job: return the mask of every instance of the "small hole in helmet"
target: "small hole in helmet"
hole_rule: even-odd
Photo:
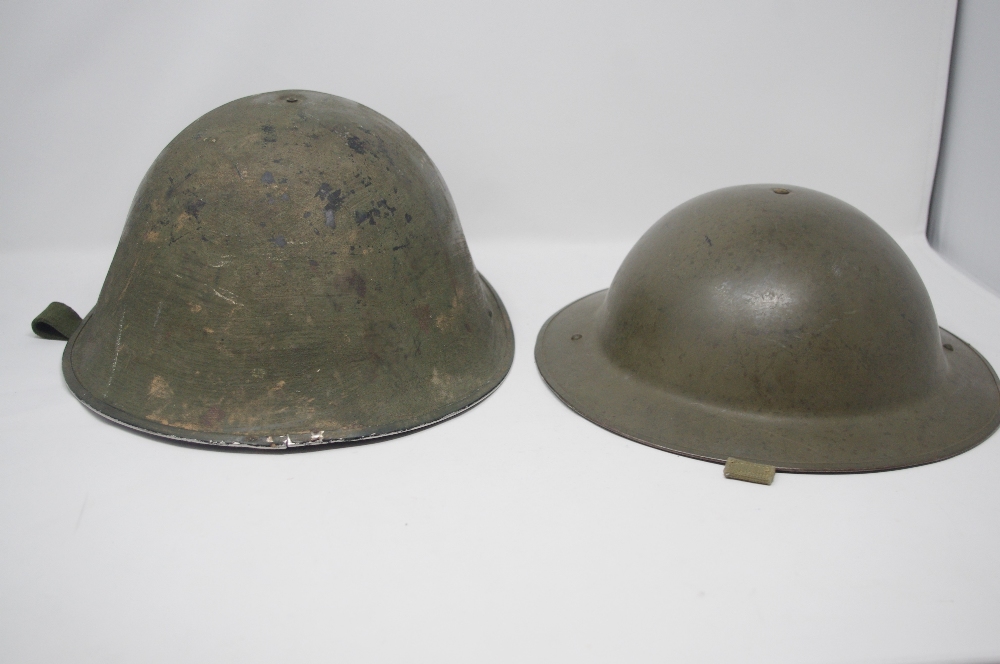
[[[571,340],[575,341],[581,339],[583,335],[579,334],[575,334],[571,336]]]
[[[955,349],[954,348],[951,344],[947,343],[946,343],[944,345],[943,343],[943,348],[949,351],[953,351]]]
[[[777,194],[785,195],[790,193],[791,192],[787,189],[783,188],[773,188],[772,191]]]
[[[294,103],[299,101],[297,97],[288,97],[284,100],[289,103]]]

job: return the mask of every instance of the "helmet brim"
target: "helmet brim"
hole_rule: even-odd
[[[1000,425],[1000,385],[991,365],[968,344],[941,328],[942,342],[954,348],[946,353],[948,368],[934,390],[922,399],[892,409],[860,414],[782,414],[743,411],[715,403],[705,403],[651,384],[612,362],[602,350],[598,333],[599,311],[607,293],[606,289],[577,300],[553,315],[540,329],[535,348],[535,361],[545,382],[568,407],[595,424],[631,440],[673,453],[722,464],[730,457],[774,466],[780,471],[806,473],[850,473],[883,471],[927,464],[953,457],[985,441]]]
[[[386,418],[341,431],[323,431],[308,435],[283,435],[278,431],[264,435],[248,435],[186,429],[162,424],[140,414],[127,412],[106,402],[85,386],[75,374],[73,358],[77,340],[89,321],[90,315],[86,317],[69,340],[63,353],[62,366],[65,379],[72,392],[85,406],[97,414],[120,425],[156,436],[173,440],[215,446],[247,449],[278,450],[311,446],[362,442],[403,435],[437,424],[465,412],[484,400],[498,388],[510,370],[514,355],[514,338],[509,316],[500,298],[485,278],[479,275],[492,310],[498,313],[500,319],[497,327],[503,336],[499,359],[491,374],[483,376],[477,389],[450,402],[421,414],[403,419],[393,419],[391,408],[386,408]]]

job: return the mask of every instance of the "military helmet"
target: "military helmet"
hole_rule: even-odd
[[[233,101],[204,115],[181,132],[159,155],[140,185],[97,304],[69,340],[62,362],[66,381],[82,402],[105,417],[153,434],[200,443],[271,448],[377,438],[429,426],[473,406],[496,389],[512,365],[513,331],[501,300],[473,265],[452,199],[438,170],[420,146],[395,123],[365,106],[328,94],[297,90],[262,94]]]
[[[675,453],[721,463],[731,457],[795,472],[856,472],[885,470],[934,462],[963,452],[988,438],[1000,423],[1000,393],[993,368],[970,345],[938,326],[929,297],[915,268],[892,238],[862,212],[835,198],[806,188],[783,185],[754,185],[726,188],[696,197],[666,214],[634,245],[608,289],[582,298],[550,317],[538,335],[534,356],[544,380],[565,403],[588,420],[628,438]]]

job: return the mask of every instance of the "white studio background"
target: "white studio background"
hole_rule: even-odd
[[[756,182],[782,182],[819,189],[852,203],[896,235],[924,229],[940,132],[954,15],[952,2],[714,2],[708,3],[515,1],[506,3],[366,1],[6,2],[0,27],[0,189],[5,247],[114,245],[135,190],[154,157],[182,128],[204,113],[234,98],[276,89],[313,89],[354,99],[390,117],[419,141],[446,177],[469,239],[535,236],[565,240],[636,239],[652,222],[680,202],[717,187]]]
[[[769,181],[813,187],[855,204],[898,238],[925,281],[940,322],[1000,368],[1000,300],[955,271],[928,247],[924,233],[941,129],[955,10],[954,2],[562,2],[517,0],[504,3],[305,2],[6,2],[0,15],[0,409],[0,662],[213,662],[992,662],[1000,660],[1000,584],[995,559],[1000,546],[999,437],[945,462],[896,472],[833,476],[780,474],[771,488],[724,480],[721,467],[640,446],[593,425],[560,404],[539,378],[531,353],[538,328],[560,306],[609,284],[626,251],[653,222],[677,203],[720,186]],[[516,331],[515,365],[499,390],[475,408],[438,426],[376,444],[275,455],[230,453],[174,444],[115,427],[86,411],[67,389],[59,369],[63,344],[32,337],[27,323],[52,299],[86,310],[95,302],[137,185],[159,151],[197,116],[240,96],[286,88],[314,89],[358,100],[391,118],[416,138],[440,168],[453,194],[474,259],[504,300]]]
[[[1000,86],[995,85],[1000,76],[1000,52],[997,41],[1000,30],[1000,3],[976,0],[963,0],[957,13],[947,108],[928,229],[929,242],[951,263],[1000,295],[1000,261],[997,256],[1000,245],[1000,227],[997,204],[1000,191],[1000,117],[996,112],[1000,104]]]

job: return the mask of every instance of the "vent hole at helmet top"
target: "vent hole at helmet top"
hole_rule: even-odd
[[[791,192],[787,189],[783,188],[773,188],[772,191],[777,194],[785,195],[790,193]]]
[[[298,98],[296,97],[289,97],[284,100],[289,103],[294,103],[298,101]]]

